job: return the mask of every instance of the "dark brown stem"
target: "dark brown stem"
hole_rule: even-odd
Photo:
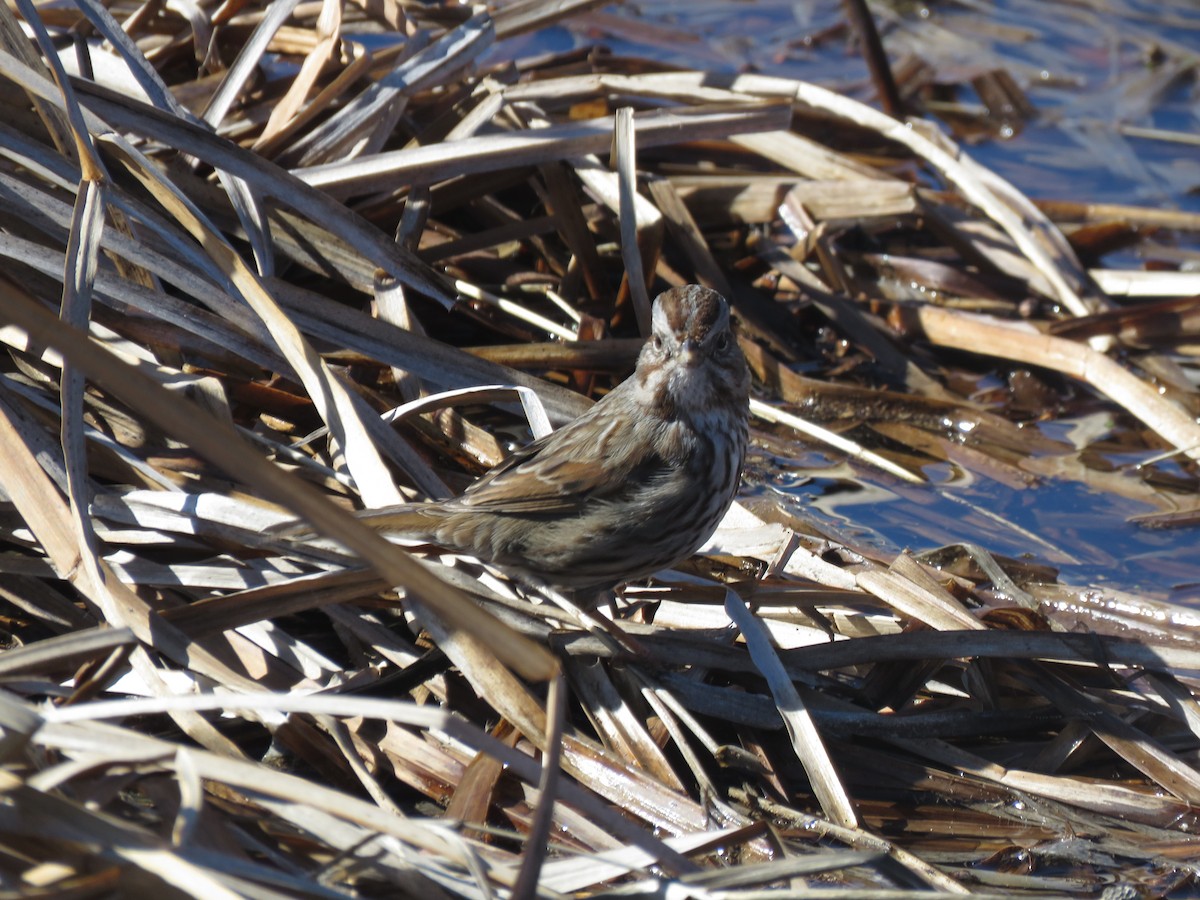
[[[901,118],[905,113],[904,104],[897,87],[872,16],[866,4],[866,0],[843,0],[843,5],[846,11],[847,17],[857,36],[874,85],[883,110],[894,117]]]

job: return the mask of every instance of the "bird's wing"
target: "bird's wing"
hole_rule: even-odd
[[[589,501],[614,495],[628,488],[634,469],[666,465],[660,459],[648,460],[631,452],[629,435],[619,422],[612,422],[598,434],[590,414],[585,416],[521,449],[476,482],[454,503],[463,507],[518,514],[559,514],[581,509]]]

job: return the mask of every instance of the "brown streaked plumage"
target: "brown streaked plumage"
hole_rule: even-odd
[[[717,292],[690,284],[663,292],[653,303],[653,335],[641,351],[634,374],[576,420],[525,447],[471,485],[461,496],[438,502],[404,505],[362,513],[362,518],[378,531],[426,541],[474,556],[558,587],[581,593],[600,591],[674,565],[692,555],[711,535],[736,495],[747,445],[749,372],[731,331],[728,304]]]

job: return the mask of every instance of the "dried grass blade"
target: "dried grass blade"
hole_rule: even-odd
[[[796,82],[796,99],[805,104],[851,120],[907,147],[937,169],[958,187],[963,195],[999,225],[1046,278],[1054,290],[1056,298],[1078,316],[1096,312],[1096,300],[1085,300],[1077,286],[1082,269],[1072,252],[1063,253],[1065,242],[1053,241],[1053,254],[1045,245],[1042,235],[1058,231],[1036,208],[1024,201],[1020,210],[1013,209],[1011,201],[1022,196],[1008,183],[977,165],[944,138],[936,141],[901,122],[860,103],[808,82]],[[1036,234],[1027,221],[1039,230]],[[998,195],[997,188],[1003,188],[1003,194]]]
[[[505,627],[457,591],[444,584],[396,548],[331,503],[308,485],[281,472],[256,454],[244,452],[244,445],[230,426],[172,396],[141,373],[113,362],[108,355],[72,330],[60,327],[55,319],[20,294],[13,286],[7,286],[0,314],[29,333],[32,339],[58,349],[74,361],[96,383],[127,401],[151,421],[234,475],[255,484],[264,494],[299,513],[320,532],[329,535],[362,556],[391,584],[408,586],[423,604],[431,604],[455,627],[480,636],[497,657],[529,678],[551,677],[558,665],[545,649]]]
[[[398,182],[430,183],[452,177],[551,162],[607,152],[612,145],[613,117],[552,126],[527,133],[473,137],[451,142],[382,153],[366,158],[298,169],[291,173],[307,184],[338,194],[389,190]],[[723,139],[735,134],[768,131],[783,127],[791,109],[782,104],[761,104],[722,109],[713,107],[683,108],[634,114],[642,148],[707,139]]]
[[[613,150],[618,178],[619,216],[622,258],[625,265],[624,279],[627,284],[641,335],[647,338],[652,332],[650,301],[647,289],[646,271],[655,269],[656,259],[644,268],[641,252],[640,229],[634,201],[637,190],[636,155],[636,136],[632,107],[623,107],[617,111],[614,119]]]
[[[37,737],[43,744],[73,752],[89,751],[94,743],[90,729],[80,724],[94,719],[118,717],[156,711],[191,711],[244,708],[255,710],[379,718],[437,731],[491,754],[519,777],[533,784],[541,778],[541,765],[522,752],[512,749],[454,714],[415,704],[377,698],[256,692],[242,695],[197,695],[97,702],[52,710]],[[366,802],[309,781],[248,762],[197,751],[195,763],[201,777],[264,794],[289,799],[303,795],[310,806],[458,860],[459,854],[444,828],[425,826],[415,818],[399,819]],[[561,783],[561,800],[574,806],[612,834],[683,872],[696,867],[663,843],[596,799],[594,793],[567,780]],[[169,757],[174,752],[174,744],[120,728],[122,752],[152,752],[157,747]],[[574,742],[569,737],[563,740],[566,748]],[[100,736],[106,745],[113,736]],[[704,822],[697,808],[696,822]]]
[[[317,19],[317,46],[305,55],[305,59],[283,98],[274,108],[256,143],[258,149],[276,137],[300,109],[323,69],[334,57],[334,53],[341,41],[342,17],[342,4],[336,0],[323,0]]]
[[[346,246],[395,278],[426,295],[450,305],[454,299],[443,278],[413,255],[357,216],[342,204],[308,186],[271,163],[195,125],[163,114],[89,83],[78,86],[86,95],[85,106],[96,109],[112,126],[159,141],[251,183],[262,195],[272,197],[345,242]],[[41,93],[47,92],[44,83],[6,54],[0,54],[0,74],[32,84]]]
[[[0,693],[0,761],[8,762],[14,756],[23,753],[32,735],[37,732],[42,725],[42,719],[38,712],[30,706],[16,701],[6,690]],[[0,770],[0,791],[18,782],[16,776],[5,770]]]
[[[693,267],[704,282],[732,301],[736,298],[732,287],[712,254],[696,221],[671,181],[660,177],[647,179],[647,188],[672,233],[681,244]]]
[[[695,788],[712,809],[714,821],[728,823],[749,823],[746,817],[725,803],[718,788],[708,774],[699,753],[694,749],[685,732],[685,728],[695,737],[712,757],[723,761],[729,759],[729,748],[722,748],[717,741],[679,701],[673,692],[642,682],[642,696],[667,731],[695,780]],[[666,782],[680,790],[685,789],[672,769],[668,771],[671,780]]]
[[[892,842],[858,829],[845,828],[829,822],[818,820],[765,798],[757,797],[751,801],[760,811],[827,840],[838,841],[856,849],[883,852],[913,874],[922,882],[944,893],[953,895],[964,894],[987,897],[972,890],[938,868]],[[734,792],[744,799],[750,799],[743,790]]]
[[[640,771],[618,764],[596,747],[568,734],[563,740],[564,770],[588,789],[589,793],[604,799],[621,811],[621,816],[607,817],[604,826],[615,836],[652,853],[674,871],[689,871],[696,868],[694,864],[671,851],[658,837],[629,822],[628,816],[650,823],[658,834],[684,834],[704,831],[708,824],[708,812],[684,794],[669,790],[655,779]],[[567,793],[568,782],[563,783],[563,799],[575,806],[579,803]],[[618,832],[612,828],[612,818],[625,823]],[[612,807],[602,804],[598,807],[608,812]]]
[[[1184,723],[1194,735],[1200,737],[1200,704],[1187,687],[1172,674],[1151,672],[1146,674],[1146,679],[1170,710],[1176,719]]]
[[[573,686],[582,706],[605,745],[629,764],[645,769],[665,785],[675,790],[683,791],[685,787],[674,772],[667,758],[645,728],[642,720],[617,689],[607,669],[591,660],[571,658],[565,664]]]
[[[767,421],[785,425],[807,436],[829,445],[853,458],[874,466],[904,481],[911,483],[924,483],[923,479],[911,473],[876,453],[867,449],[856,443],[801,418],[756,399],[751,399],[751,414]]]
[[[297,149],[302,150],[301,164],[307,167],[328,159],[348,160],[364,155],[376,154],[392,132],[405,107],[409,95],[430,85],[447,79],[454,73],[468,66],[491,45],[494,35],[491,17],[481,10],[455,29],[444,34],[427,47],[402,62],[382,79],[373,83],[360,95],[298,142]]]
[[[891,738],[890,742],[902,747],[921,758],[930,759],[953,770],[999,784],[1009,789],[1132,821],[1151,822],[1173,814],[1179,805],[1178,801],[1157,796],[1115,783],[1056,775],[1048,775],[1002,766],[943,741],[927,738],[922,740]]]
[[[498,37],[511,37],[548,26],[563,19],[574,16],[604,4],[606,0],[556,0],[548,3],[543,0],[514,0],[497,7],[493,12]]]
[[[191,115],[176,99],[157,71],[105,6],[96,0],[78,0],[77,5],[95,28],[109,42],[122,58],[131,74],[156,107],[174,116],[191,119]]]
[[[226,71],[218,88],[211,96],[201,118],[215,129],[220,125],[246,83],[253,75],[268,44],[278,30],[288,20],[300,0],[273,0],[266,8],[266,13],[242,47],[235,61]]]
[[[574,331],[563,327],[551,320],[515,302],[491,293],[465,281],[457,280],[454,287],[464,296],[493,305],[507,314],[556,336],[563,340],[574,341],[579,337]]]
[[[1187,271],[1153,271],[1090,269],[1089,273],[1103,291],[1114,296],[1141,297],[1193,297],[1200,294],[1200,274]]]
[[[59,84],[81,169],[82,179],[77,189],[65,254],[65,268],[60,316],[64,322],[86,331],[90,316],[92,296],[104,223],[103,217],[107,175],[97,157],[80,108],[45,29],[28,0],[21,0],[19,5],[50,63],[55,78]],[[75,367],[64,361],[60,389],[62,448],[70,512],[79,540],[80,561],[86,570],[86,578],[93,590],[92,599],[101,606],[110,622],[117,624],[121,619],[101,576],[95,532],[87,513],[91,493],[87,472],[85,427],[83,422],[84,378]]]
[[[627,874],[645,871],[654,865],[657,857],[636,846],[622,846],[617,848],[589,855],[548,861],[544,867],[540,884],[543,889],[561,892],[579,892]],[[711,845],[728,846],[742,829],[737,826],[666,838],[664,843],[674,851],[681,854],[697,853]]]
[[[82,563],[89,572],[88,578],[98,593],[94,596],[114,624],[120,621],[113,613],[99,568],[98,544],[88,508],[92,491],[87,474],[86,431],[83,419],[84,391],[83,373],[64,359],[60,386],[62,447],[71,517],[78,536]],[[91,295],[98,261],[100,238],[103,230],[104,190],[99,180],[85,179],[80,186],[66,252],[66,267],[60,316],[63,321],[85,331],[90,317]],[[88,154],[91,149],[88,141],[76,134],[78,146]],[[79,116],[70,116],[73,126]]]
[[[1102,353],[1076,342],[1043,334],[1017,325],[1005,324],[982,317],[924,305],[916,313],[927,338],[936,345],[969,349],[1006,359],[1043,366],[1081,380],[1105,395],[1155,431],[1162,439],[1193,459],[1200,459],[1200,428],[1192,418],[1151,386]]]
[[[1000,226],[1047,279],[1057,298],[1076,314],[1087,315],[1100,300],[1083,298],[1077,285],[1082,283],[1083,270],[1056,228],[1011,185],[974,163],[939,134],[936,138],[857,101],[811,83],[756,75],[739,75],[728,78],[727,89],[749,95],[776,97],[789,90],[797,101],[844,118],[911,149],[959,187],[963,195]],[[668,84],[697,86],[713,82],[710,73],[696,72],[656,76]],[[763,135],[752,138],[755,150],[770,157],[773,139]],[[858,166],[858,177],[879,178],[881,173],[868,166]],[[781,138],[794,144],[803,139],[785,132]],[[819,154],[829,159],[830,153],[824,148],[817,148]],[[836,173],[819,176],[810,173],[811,178],[839,177]]]
[[[246,181],[219,170],[217,175],[231,203],[251,245],[251,249],[260,277],[271,277],[274,273],[275,267],[271,241],[267,229],[267,218],[252,186]]]
[[[253,797],[280,798],[290,801],[297,797],[304,797],[306,808],[317,814],[327,814],[343,823],[363,826],[444,858],[461,859],[457,843],[440,828],[391,815],[369,803],[315,783],[254,763],[220,757],[207,751],[193,751],[192,762],[199,777],[249,792]],[[157,755],[165,761],[174,758],[176,744],[148,737],[131,730],[84,724],[46,724],[37,736],[45,746],[60,749],[71,755],[89,754],[100,748],[120,746],[123,754],[134,758]],[[368,835],[357,834],[358,841]]]
[[[152,132],[156,138],[253,184],[265,194],[284,202],[345,240],[359,252],[371,254],[372,262],[393,276],[432,297],[451,303],[451,297],[443,281],[414,256],[386,239],[378,230],[368,226],[341,205],[315,191],[307,190],[304,185],[269,163],[189,123],[138,105],[127,98],[114,95],[90,83],[80,83],[80,87],[89,92],[88,105],[103,107],[106,115],[115,116],[125,128],[138,133]],[[53,85],[7,53],[0,52],[0,73],[44,99],[58,104],[59,98]],[[108,130],[107,125],[93,120],[97,133]]]
[[[189,749],[182,747],[176,751],[174,763],[180,794],[180,805],[171,832],[171,843],[176,847],[192,843],[200,830],[204,791]]]
[[[106,137],[104,142],[115,150],[122,164],[207,250],[216,264],[268,327],[276,343],[305,386],[323,418],[328,423],[360,492],[367,504],[380,505],[398,502],[400,497],[364,424],[364,418],[373,418],[365,403],[352,394],[337,380],[237,253],[214,229],[197,209],[150,165],[148,161],[124,142]]]
[[[565,165],[558,163],[548,163],[540,168],[548,196],[546,205],[557,223],[556,227],[581,269],[588,294],[593,300],[602,297],[605,292],[601,261],[594,238],[590,232],[581,210],[583,202],[576,187],[568,177]]]
[[[0,46],[5,54],[12,54],[22,65],[48,79],[49,73],[43,61],[35,54],[28,38],[8,5],[4,4],[0,12]],[[60,153],[68,154],[73,145],[70,126],[61,109],[30,91],[29,98],[37,115],[45,127],[48,135]]]
[[[0,828],[12,834],[37,835],[42,841],[101,848],[102,855],[125,861],[152,874],[183,895],[203,900],[236,900],[242,895],[222,885],[219,873],[212,873],[162,844],[158,837],[92,811],[81,805],[28,787],[5,774],[4,793],[8,801],[0,811]]]
[[[788,664],[808,670],[833,669],[889,661],[912,661],[974,657],[1025,659],[1117,665],[1161,671],[1200,669],[1200,651],[1170,645],[1128,640],[1096,634],[1075,634],[971,629],[920,632],[861,637],[854,640],[808,647],[786,654]]]
[[[727,591],[725,609],[744,637],[751,657],[766,680],[786,725],[793,747],[807,774],[816,796],[826,816],[841,827],[858,828],[858,815],[843,785],[810,714],[787,674],[771,642],[770,637],[742,600],[733,591]]]
[[[902,615],[910,616],[939,630],[983,630],[987,627],[964,610],[954,598],[945,592],[935,592],[919,585],[895,573],[871,569],[858,573],[857,580],[858,586],[882,599]]]
[[[340,71],[330,84],[326,85],[303,109],[299,106],[303,101],[297,86],[303,82],[299,77],[280,104],[275,108],[262,133],[252,145],[252,149],[265,158],[273,158],[279,151],[281,146],[315,118],[326,110],[343,95],[370,69],[372,57],[358,47],[357,52],[350,64]],[[309,58],[314,58],[325,43],[322,36],[321,45],[313,50]]]
[[[93,627],[41,640],[33,644],[9,649],[0,655],[0,676],[8,678],[18,675],[58,670],[106,655],[117,649],[131,646],[136,642],[133,633],[129,628]]]
[[[407,332],[395,326],[345,307],[330,309],[330,305],[317,302],[312,296],[295,290],[287,291],[280,282],[272,282],[281,301],[287,304],[291,316],[304,331],[323,338],[346,348],[359,351],[382,363],[399,367],[418,376],[424,381],[441,387],[470,389],[482,384],[501,383],[518,385],[535,392],[554,422],[561,424],[582,414],[591,406],[591,402],[576,392],[515,370],[491,363],[451,346]]]
[[[1153,738],[1128,723],[1095,700],[1069,685],[1062,679],[1042,671],[1038,672],[1037,689],[1058,707],[1071,714],[1082,717],[1095,735],[1127,762],[1164,790],[1191,805],[1200,804],[1200,772]]]
[[[863,312],[845,296],[831,291],[823,284],[810,284],[811,273],[780,247],[766,249],[760,257],[781,273],[804,285],[806,294],[827,318],[875,358],[894,381],[920,393],[924,396],[947,397],[948,393],[936,380],[928,376],[882,334],[869,315]]]
[[[461,405],[507,402],[515,396],[526,416],[532,434],[535,439],[545,436],[553,430],[540,397],[531,389],[517,385],[480,385],[472,387],[446,391],[426,396],[389,411],[382,416],[390,424],[412,416]]]
[[[756,886],[765,891],[769,889],[768,884],[806,875],[832,872],[842,869],[858,867],[874,867],[887,857],[884,852],[833,850],[824,849],[812,855],[787,857],[763,863],[751,863],[686,877],[687,885],[715,892],[732,891],[740,888],[746,890]]]
[[[532,900],[538,893],[540,877],[548,851],[562,758],[562,739],[567,713],[567,686],[565,678],[560,672],[548,684],[546,751],[543,757],[538,785],[539,801],[535,817],[529,833],[519,875],[513,887],[512,895],[515,900]]]
[[[174,255],[169,255],[156,240],[136,240],[113,229],[106,229],[102,236],[104,249],[162,278],[203,303],[246,333],[268,339],[266,330],[245,307],[215,285],[225,281],[210,260],[202,256],[195,246],[181,246],[181,242],[190,240],[180,235],[164,220],[144,210],[107,184],[106,195],[113,204],[127,213],[133,220],[151,230]],[[54,240],[60,236],[53,225],[68,229],[73,214],[70,206],[51,191],[0,172],[0,194],[15,214],[27,216]],[[64,263],[61,254],[29,241],[7,234],[4,244],[10,253],[51,274],[55,268],[60,272]],[[115,276],[108,268],[99,273],[107,285],[129,285],[130,291],[144,298],[143,289]]]
[[[398,281],[378,272],[374,279],[374,297],[376,313],[379,319],[419,337],[427,337],[424,327],[411,308],[402,285]],[[411,247],[415,245],[405,239],[406,234],[418,236],[424,228],[428,211],[428,198],[426,190],[421,198],[409,198],[397,228],[397,243]],[[412,401],[419,395],[420,387],[418,380],[402,369],[391,367],[391,372],[399,395],[403,401]],[[414,226],[412,230],[408,231],[408,225]]]
[[[0,486],[34,534],[56,573],[62,578],[76,571],[81,563],[80,552],[67,507],[58,488],[38,463],[29,446],[30,439],[23,432],[22,425],[30,422],[16,416],[6,397],[0,394],[0,444],[6,464],[0,468]]]

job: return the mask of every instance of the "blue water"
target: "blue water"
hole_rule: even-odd
[[[1056,2],[1052,0],[1006,0],[984,3],[890,4],[875,7],[892,64],[917,53],[933,67],[937,83],[960,86],[952,98],[968,110],[980,104],[970,85],[971,73],[995,67],[1010,73],[1038,111],[1032,122],[983,122],[983,127],[955,133],[952,116],[943,123],[968,152],[1033,198],[1136,205],[1200,212],[1200,146],[1125,134],[1128,126],[1200,134],[1200,88],[1185,63],[1200,56],[1200,4],[1175,2]],[[1056,566],[1067,584],[1111,586],[1192,601],[1200,581],[1196,528],[1153,531],[1126,521],[1155,508],[1139,499],[1140,463],[1155,454],[1133,451],[1092,453],[1087,460],[1095,475],[1045,476],[1033,487],[1016,489],[945,462],[928,466],[925,487],[903,485],[818,447],[799,444],[784,459],[759,452],[747,493],[780,500],[793,515],[847,544],[888,553],[968,540],[994,552]],[[865,67],[845,28],[839,0],[793,3],[689,0],[616,6],[528,38],[543,52],[602,45],[617,54],[680,66],[728,72],[750,71],[814,81],[870,103],[874,96]],[[1099,262],[1104,268],[1139,267],[1163,251],[1150,244],[1113,253]],[[1179,254],[1196,250],[1196,234],[1160,234],[1154,240]],[[1096,424],[1091,421],[1033,424],[1058,440]],[[1119,439],[1126,422],[1106,432],[1101,427],[1091,440]],[[1174,462],[1158,463],[1158,470],[1173,476]]]

